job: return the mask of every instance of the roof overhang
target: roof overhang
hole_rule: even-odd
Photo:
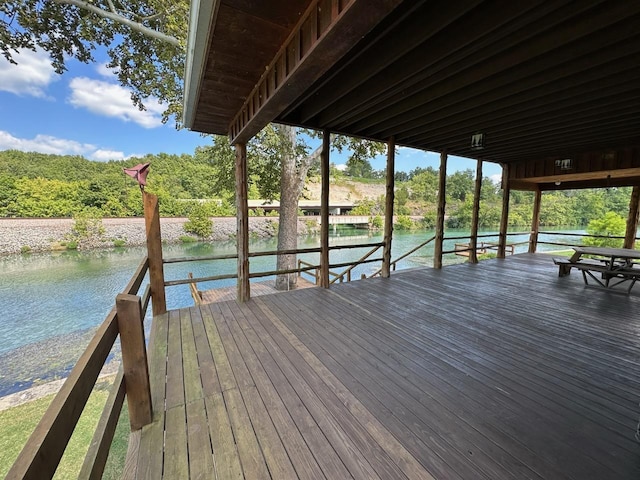
[[[237,141],[244,141],[271,121],[383,141],[393,137],[398,145],[505,163],[552,157],[557,158],[610,149],[615,151],[640,144],[640,15],[640,3],[625,0],[572,2],[563,0],[526,2],[465,0],[314,0],[249,2],[245,0],[223,0],[216,15],[215,8],[209,8],[210,24],[199,18],[190,41],[185,118],[188,127],[201,132],[227,134]],[[281,10],[284,3],[291,6],[278,22],[259,22],[267,9]],[[485,134],[484,145],[472,147],[472,136],[479,133]],[[260,40],[259,53],[250,47]],[[196,56],[204,55],[200,70]]]

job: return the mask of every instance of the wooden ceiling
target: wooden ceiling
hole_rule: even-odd
[[[384,141],[394,135],[396,144],[496,162],[510,162],[551,157],[565,157],[584,152],[621,149],[640,144],[640,2],[634,0],[584,1],[442,0],[409,0],[392,2],[387,15],[345,49],[347,53],[336,60],[328,51],[336,46],[318,41],[315,54],[325,51],[326,65],[313,65],[321,74],[296,83],[297,95],[279,104],[268,120]],[[221,3],[209,49],[209,55],[190,129],[221,134],[231,132],[231,124],[261,77],[309,1],[227,1]],[[471,135],[483,132],[486,144],[482,150],[471,150]],[[351,5],[385,4],[385,0],[351,0]]]

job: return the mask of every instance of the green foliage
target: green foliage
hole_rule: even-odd
[[[213,222],[209,217],[207,209],[205,205],[196,204],[192,208],[188,216],[188,220],[184,225],[184,230],[188,233],[192,233],[202,238],[206,238],[212,235],[213,229]]]
[[[417,229],[417,224],[409,217],[405,215],[398,215],[394,224],[394,228],[398,230],[403,230],[407,231]]]
[[[64,243],[67,250],[77,250],[78,248],[78,242],[76,241],[69,241]]]
[[[181,243],[185,244],[194,243],[198,242],[198,238],[192,236],[186,235],[179,237]]]
[[[371,218],[370,222],[372,226],[372,228],[378,230],[383,228],[384,222],[384,221],[381,215],[376,215]]]
[[[597,219],[590,221],[587,227],[587,233],[591,235],[614,236],[624,236],[626,229],[626,222],[624,218],[614,212],[609,211],[601,219]],[[591,246],[597,246],[619,248],[623,246],[623,239],[607,238],[601,238],[583,237],[583,244]]]
[[[23,254],[27,254],[31,252],[31,247],[27,245],[25,245],[21,247],[20,252]]]
[[[383,214],[384,212],[384,204],[380,202],[380,198],[378,201],[370,199],[364,199],[355,203],[354,207],[351,211],[351,215],[373,216]]]
[[[72,231],[74,238],[81,239],[86,239],[94,237],[100,237],[105,233],[105,229],[102,223],[102,219],[99,217],[100,212],[96,210],[92,211],[90,210],[86,210],[74,216],[74,224],[72,228]]]
[[[124,239],[114,239],[113,242],[113,246],[117,248],[120,248],[125,246],[126,244],[126,240]]]

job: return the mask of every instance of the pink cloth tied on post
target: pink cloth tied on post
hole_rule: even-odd
[[[139,164],[133,167],[123,169],[125,173],[137,181],[142,191],[146,185],[146,180],[149,170],[150,163],[145,163],[143,164]]]

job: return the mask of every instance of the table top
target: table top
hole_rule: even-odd
[[[592,255],[597,255],[605,257],[628,259],[640,259],[640,251],[638,250],[622,248],[596,247],[587,246],[585,247],[573,247],[576,253]]]

